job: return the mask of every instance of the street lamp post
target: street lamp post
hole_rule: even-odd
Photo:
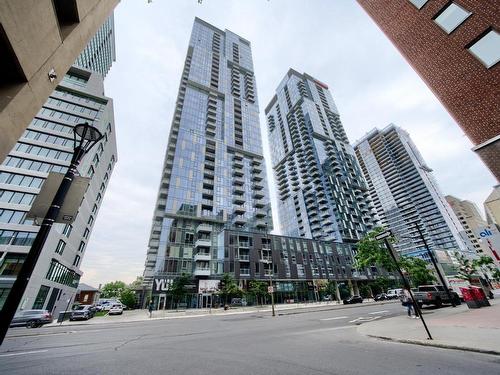
[[[77,168],[86,153],[101,140],[103,136],[98,129],[87,123],[75,125],[74,130],[74,150],[70,165],[52,201],[30,250],[27,255],[0,313],[0,346],[2,343],[21,300],[44,245],[51,229],[57,218],[66,196],[77,173]]]
[[[272,316],[275,317],[275,313],[274,294],[274,289],[272,279],[272,273],[273,269],[272,260],[270,262],[267,258],[267,264],[271,264],[271,271],[269,274],[269,285],[271,297],[272,311]],[[269,245],[269,249],[271,249],[268,234],[268,224],[266,220],[265,224],[266,228],[266,243],[268,247]],[[272,250],[271,253],[272,255]]]

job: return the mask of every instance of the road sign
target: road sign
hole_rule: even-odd
[[[274,293],[274,287],[272,286],[268,286],[268,293]]]
[[[381,240],[392,236],[392,232],[389,230],[384,232],[383,232],[379,234],[376,236],[375,237],[376,240]]]

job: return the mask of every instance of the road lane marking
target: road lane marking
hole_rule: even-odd
[[[381,316],[375,316],[373,317],[360,317],[353,320],[349,321],[349,323],[360,323],[369,322],[375,320],[379,318],[381,318]]]
[[[39,353],[47,352],[49,350],[37,350],[35,351],[18,352],[16,353],[0,354],[0,357],[6,357],[22,355],[28,354]]]
[[[332,320],[343,319],[348,318],[348,316],[340,316],[340,317],[324,318],[319,320],[324,321],[328,321]]]
[[[383,313],[390,312],[387,310],[381,310],[383,311],[378,311],[367,313],[370,315],[374,315]]]

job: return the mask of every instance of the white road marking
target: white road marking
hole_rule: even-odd
[[[374,315],[383,313],[390,312],[387,310],[381,310],[383,311],[379,311],[367,313],[370,315]]]
[[[348,322],[350,323],[360,323],[369,322],[379,318],[381,318],[381,316],[375,316],[373,317],[360,317],[355,319],[351,321]]]
[[[0,354],[0,357],[6,357],[22,355],[28,354],[39,353],[47,352],[49,350],[38,350],[36,351],[18,352],[16,353]]]
[[[322,321],[326,321],[335,320],[348,318],[348,316],[342,316],[338,317],[327,318],[319,319]]]

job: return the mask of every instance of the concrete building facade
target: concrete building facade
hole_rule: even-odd
[[[444,198],[432,174],[431,168],[427,165],[407,132],[392,124],[382,130],[374,129],[355,144],[354,149],[369,187],[369,191],[382,225],[392,230],[398,241],[395,247],[403,255],[416,256],[429,260],[424,244],[418,233],[416,223],[419,226],[427,243],[448,274],[454,274],[454,253],[459,252],[473,257],[475,252],[467,246],[469,242],[467,237],[460,234],[463,229],[455,214]]]
[[[159,276],[171,279],[185,273],[196,279],[204,279],[222,274],[224,265],[217,258],[216,234],[224,227],[244,228],[264,231],[273,229],[269,211],[269,198],[261,140],[258,105],[250,42],[228,30],[223,31],[196,17],[193,27],[181,80],[166,152],[147,253],[144,274],[145,284],[151,287],[154,277]]]
[[[500,108],[499,104],[500,66],[500,23],[498,1],[468,0],[396,0],[358,0],[358,2],[387,36],[443,104],[475,146],[473,149],[484,162],[496,178],[500,180]]]
[[[117,159],[112,100],[102,95],[104,90],[102,76],[97,73],[72,66],[31,122],[0,167],[0,305],[4,301],[39,229],[31,219],[27,219],[26,215],[49,172],[65,173],[70,163],[73,150],[73,128],[77,123],[90,122],[106,136],[84,159],[78,169],[81,176],[90,177],[90,183],[73,224],[54,224],[40,256],[21,302],[19,309],[47,309],[55,314],[66,309],[75,296],[81,273],[80,266],[108,183],[115,163]]]
[[[275,289],[275,298],[277,303],[284,303],[314,300],[318,301],[327,296],[331,299],[341,300],[341,288],[346,293],[359,294],[361,284],[372,280],[378,276],[393,277],[383,271],[373,267],[369,270],[360,271],[355,268],[351,244],[275,235],[261,232],[232,229],[225,229],[217,234],[217,259],[222,265],[222,272],[233,275],[240,288],[247,291],[251,290],[253,281],[272,283]],[[220,290],[220,280],[216,278],[198,280],[198,284],[194,285],[190,295],[185,299],[186,307],[203,307],[217,305],[217,294]],[[153,298],[158,309],[171,307],[168,291],[169,278],[156,274],[153,281]]]
[[[488,196],[484,203],[485,213],[486,213],[486,217],[488,224],[495,225],[500,231],[500,185],[496,185],[493,189],[492,193]]]
[[[274,96],[265,110],[268,127],[273,169],[279,192],[278,211],[282,234],[319,240],[341,242],[355,242],[362,238],[365,233],[373,227],[375,220],[367,187],[352,147],[349,143],[337,109],[327,85],[307,74],[302,74],[290,69],[278,87]]]
[[[110,15],[119,0],[5,0],[0,3],[0,50],[2,74],[0,80],[0,163],[4,160],[33,118],[62,79],[92,37]]]

